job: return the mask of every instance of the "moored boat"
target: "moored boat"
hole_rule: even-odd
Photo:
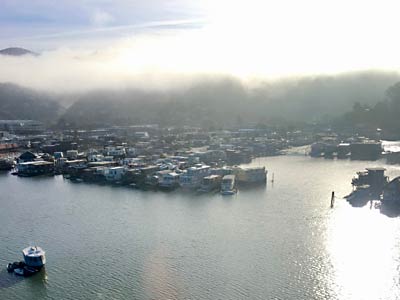
[[[45,265],[46,261],[45,252],[41,247],[35,246],[31,246],[22,250],[24,258],[25,264],[30,267],[39,268],[39,269],[43,267]]]
[[[236,180],[237,184],[241,187],[258,186],[266,185],[268,171],[264,167],[260,167],[246,168],[237,167],[233,169],[236,176]]]
[[[24,259],[24,261],[9,263],[7,266],[7,270],[9,273],[13,273],[19,276],[30,276],[34,274],[39,272],[44,266],[46,262],[45,251],[41,248],[37,246],[31,246],[22,250]]]
[[[237,192],[236,185],[235,175],[225,175],[222,180],[221,185],[221,189],[220,193],[223,195],[233,195]]]
[[[216,190],[220,187],[221,183],[221,176],[217,175],[211,175],[204,177],[202,183],[200,187],[197,191],[201,193],[211,192]]]

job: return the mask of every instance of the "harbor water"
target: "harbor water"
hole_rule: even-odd
[[[385,165],[383,161],[369,162],[342,160],[312,159],[301,154],[257,159],[251,163],[255,166],[265,166],[269,170],[267,187],[239,191],[236,196],[222,196],[218,194],[198,195],[176,191],[167,193],[135,190],[124,187],[115,187],[72,182],[60,176],[50,177],[22,178],[5,173],[0,175],[0,299],[275,299],[400,299],[400,218],[395,214],[382,213],[379,209],[369,205],[359,208],[353,207],[341,198],[351,192],[351,178],[366,167],[386,167],[388,177],[400,176],[400,166]],[[6,272],[6,263],[22,259],[21,249],[35,244],[46,250],[47,265],[40,273],[28,278],[20,278]],[[337,197],[333,209],[330,204],[332,190]],[[275,180],[271,184],[272,172]]]

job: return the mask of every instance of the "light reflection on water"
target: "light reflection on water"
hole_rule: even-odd
[[[334,274],[333,281],[338,299],[396,299],[400,296],[399,289],[399,255],[400,227],[397,219],[391,219],[379,213],[379,210],[366,207],[352,211],[340,206],[328,221],[326,240],[326,246],[331,262]]]
[[[198,196],[192,194],[143,192],[122,188],[72,183],[59,177],[27,178],[0,175],[0,265],[19,259],[20,249],[35,241],[46,249],[48,262],[45,278],[34,277],[12,282],[9,276],[0,272],[0,299],[117,299],[399,299],[400,245],[400,218],[388,218],[373,207],[354,208],[341,198],[351,191],[351,179],[356,172],[368,167],[383,166],[382,162],[359,162],[312,159],[302,156],[287,156],[254,160],[252,165],[264,165],[275,178],[274,184],[268,183],[267,189],[241,190],[236,197],[223,197],[217,194]],[[390,177],[400,174],[400,166],[386,166]],[[330,196],[333,189],[338,197],[334,208],[330,209]]]

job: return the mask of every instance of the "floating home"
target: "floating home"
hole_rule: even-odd
[[[388,183],[388,178],[385,174],[386,169],[384,168],[366,168],[366,170],[365,171],[357,172],[357,177],[356,177],[352,179],[352,184],[354,188],[358,188],[363,186],[367,186],[372,192],[381,192],[383,189],[384,185]]]
[[[351,143],[350,146],[351,159],[354,160],[376,160],[380,158],[382,154],[382,150],[383,151],[381,142],[367,141],[363,141],[365,142],[357,143]]]
[[[196,164],[196,165],[185,170],[180,177],[180,185],[182,188],[189,189],[196,189],[196,188],[200,187],[203,178],[209,175],[210,173],[210,166],[201,164]]]
[[[18,176],[36,176],[41,175],[54,174],[54,164],[53,162],[41,161],[33,161],[29,162],[17,163],[17,172]]]
[[[179,187],[180,180],[180,176],[181,174],[174,172],[176,171],[165,170],[157,172],[158,180],[158,184],[161,189],[170,190],[174,189]]]
[[[233,170],[236,177],[237,184],[243,186],[265,185],[266,184],[267,176],[267,171],[264,167],[244,168],[240,168],[238,167]]]
[[[352,179],[353,190],[350,194],[345,197],[353,206],[361,206],[365,205],[368,201],[373,200],[379,200],[381,196],[384,189],[388,182],[388,178],[384,173],[386,169],[382,168],[367,168],[365,171],[357,172],[357,176]]]
[[[200,188],[199,187],[198,192],[211,192],[219,189],[221,185],[222,177],[219,175],[210,175],[203,178]]]
[[[221,189],[220,193],[223,195],[232,195],[236,193],[237,192],[236,185],[236,176],[232,174],[233,175],[225,175],[222,179],[221,185]]]

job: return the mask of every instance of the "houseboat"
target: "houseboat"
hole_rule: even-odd
[[[13,272],[17,275],[22,276],[30,276],[38,272],[45,266],[46,262],[45,251],[41,247],[35,246],[31,246],[22,250],[24,261],[15,262],[7,264],[7,272]]]
[[[353,188],[357,189],[361,187],[367,187],[372,193],[376,193],[380,194],[382,192],[383,188],[388,182],[388,178],[385,174],[386,168],[366,168],[366,171],[357,172],[357,177],[352,178],[352,184]]]
[[[210,166],[201,164],[196,164],[195,166],[191,167],[188,168],[180,177],[180,185],[183,189],[192,190],[199,188],[202,182],[203,178],[209,175],[210,175]]]
[[[116,182],[121,181],[122,178],[126,171],[125,167],[119,166],[115,167],[112,167],[107,169],[105,173],[105,177],[107,181],[112,182]]]
[[[180,186],[179,185],[180,174],[173,171],[167,170],[164,171],[161,171],[157,172],[158,182],[159,188],[165,190],[172,190]]]
[[[41,161],[29,161],[31,162],[27,162],[19,163],[17,165],[17,172],[18,176],[23,176],[25,177],[43,175],[54,174],[54,164],[53,162]]]
[[[381,196],[383,190],[385,186],[388,182],[388,178],[384,173],[386,169],[382,168],[367,168],[365,171],[357,172],[357,177],[354,177],[352,180],[353,191],[345,197],[353,206],[361,206],[365,205],[368,201],[373,200],[379,200]]]
[[[222,177],[219,175],[210,175],[203,178],[200,188],[199,187],[198,192],[204,193],[218,190],[221,185],[221,183]]]
[[[368,140],[364,140],[364,141],[356,143],[351,143],[350,146],[351,159],[354,160],[376,160],[380,158],[382,154],[382,150],[383,151],[381,142],[372,141]]]
[[[234,173],[236,176],[236,180],[238,185],[243,186],[245,186],[266,185],[267,177],[267,170],[263,167],[257,167],[253,168],[236,168],[234,169]]]
[[[235,175],[225,175],[222,179],[221,185],[221,189],[220,193],[223,195],[232,195],[236,193],[237,192],[236,185],[236,180]]]
[[[41,247],[35,246],[31,246],[22,250],[24,259],[26,265],[33,268],[40,269],[45,265],[46,261],[45,252]]]

